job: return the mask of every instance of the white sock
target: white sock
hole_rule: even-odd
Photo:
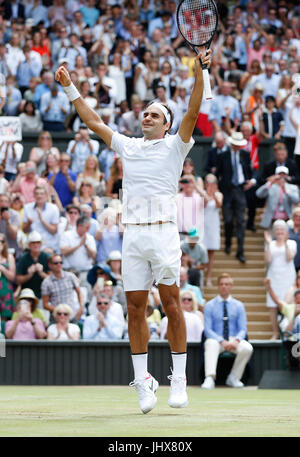
[[[148,375],[148,368],[147,370],[148,364],[148,353],[142,353],[140,354],[132,354],[132,359],[134,371],[134,379],[145,379]]]
[[[173,370],[172,375],[175,377],[185,377],[186,375],[186,367],[187,353],[181,353],[171,352],[173,365]]]

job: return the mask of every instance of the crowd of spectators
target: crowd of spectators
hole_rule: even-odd
[[[121,260],[123,227],[121,221],[122,206],[120,201],[123,173],[121,158],[113,151],[103,147],[82,122],[60,86],[54,79],[54,73],[61,64],[67,67],[73,82],[85,100],[112,129],[126,135],[142,137],[140,119],[147,103],[154,99],[169,105],[175,115],[170,133],[176,133],[187,106],[193,83],[193,51],[187,47],[176,26],[176,2],[172,0],[14,0],[0,2],[0,116],[19,116],[23,133],[35,133],[39,135],[26,164],[22,160],[24,149],[22,141],[0,142],[0,300],[2,331],[8,339],[18,337],[60,339],[113,339],[127,337],[126,298],[122,285]],[[212,101],[203,100],[194,134],[213,138],[203,176],[197,176],[192,159],[186,158],[178,187],[178,224],[182,245],[181,299],[188,328],[189,340],[200,341],[205,330],[203,286],[216,286],[212,281],[214,252],[220,249],[220,216],[222,212],[225,229],[225,253],[230,254],[232,237],[237,236],[237,260],[245,264],[244,245],[245,229],[255,231],[256,207],[266,207],[260,225],[265,229],[266,257],[272,285],[280,301],[295,281],[295,273],[300,267],[299,211],[300,155],[300,7],[297,1],[287,0],[260,2],[242,0],[240,4],[219,0],[217,4],[220,16],[219,27],[212,44],[213,53],[210,77],[214,97]],[[155,284],[148,299],[147,316],[152,339],[167,338],[167,324]],[[274,160],[260,167],[258,149],[263,138],[275,141]],[[53,131],[74,133],[65,150],[60,150],[53,140]],[[274,338],[279,336],[277,322],[278,307],[268,295]],[[287,273],[286,262],[291,270],[288,282],[274,280],[283,271]],[[279,220],[273,235],[269,235],[273,223]]]

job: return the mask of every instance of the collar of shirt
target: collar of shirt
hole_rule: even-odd
[[[230,294],[227,298],[227,299],[222,298],[219,294],[216,298],[217,302],[219,303],[223,303],[225,300],[228,304],[231,300],[232,302],[232,297]]]

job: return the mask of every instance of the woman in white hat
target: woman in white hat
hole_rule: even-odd
[[[115,275],[118,280],[122,281],[121,268],[121,263],[122,257],[121,252],[117,250],[114,250],[110,252],[107,262],[109,265],[111,269],[111,270]]]

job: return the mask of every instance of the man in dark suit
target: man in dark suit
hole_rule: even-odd
[[[230,149],[226,142],[225,134],[221,131],[219,131],[215,133],[214,142],[215,142],[215,146],[209,149],[207,156],[207,164],[205,170],[206,173],[211,173],[216,174],[217,156],[223,152],[225,152]]]
[[[289,172],[289,176],[288,180],[290,184],[294,184],[299,185],[300,181],[296,164],[294,160],[288,157],[288,152],[285,143],[281,141],[277,141],[273,147],[274,155],[274,159],[266,163],[263,169],[263,171],[259,180],[259,186],[263,185],[270,177],[275,176],[275,171],[278,166],[284,166],[288,168]]]
[[[15,19],[22,19],[24,22],[25,14],[25,8],[23,4],[18,0],[13,0],[9,1],[5,1],[4,6],[4,19],[8,20]]]
[[[256,184],[256,180],[253,178],[251,164],[250,155],[248,151],[242,149],[247,143],[241,132],[233,132],[231,137],[228,140],[230,144],[230,150],[220,154],[217,157],[217,165],[216,174],[219,180],[219,187],[224,196],[224,202],[222,207],[225,233],[225,252],[229,255],[231,248],[231,239],[233,234],[234,220],[236,225],[237,247],[237,251],[236,256],[241,263],[245,263],[244,250],[245,218],[245,213],[247,205],[245,192]]]

